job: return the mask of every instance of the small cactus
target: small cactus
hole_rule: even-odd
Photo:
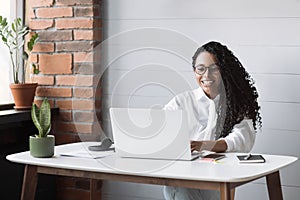
[[[47,137],[47,136],[51,129],[51,111],[50,104],[47,98],[45,98],[42,103],[40,107],[40,108],[34,103],[33,103],[31,111],[31,116],[34,124],[38,130],[39,134],[35,136],[38,137]]]

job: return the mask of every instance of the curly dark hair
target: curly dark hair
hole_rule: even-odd
[[[211,41],[198,48],[192,58],[193,59],[192,64],[194,69],[196,61],[199,54],[203,52],[207,52],[213,55],[216,63],[219,67],[220,72],[223,82],[222,86],[224,93],[220,92],[220,102],[217,111],[218,114],[216,130],[216,139],[227,136],[232,130],[235,124],[240,123],[245,117],[251,119],[253,123],[254,129],[257,130],[257,126],[261,127],[262,125],[260,113],[260,107],[257,102],[258,94],[254,84],[253,80],[243,66],[236,56],[224,45],[218,42]]]

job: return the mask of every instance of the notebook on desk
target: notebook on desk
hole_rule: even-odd
[[[192,160],[199,157],[201,153],[191,153],[190,144],[186,114],[183,110],[173,110],[175,111],[159,109],[135,108],[110,108],[110,114],[113,138],[114,141],[116,154],[121,157],[156,159],[179,160]]]

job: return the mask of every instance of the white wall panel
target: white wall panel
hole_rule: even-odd
[[[240,200],[255,200],[253,199],[261,200],[268,199],[268,195],[266,187],[266,185],[262,184],[255,184],[252,183],[248,184],[241,186],[236,189],[236,194],[235,199]]]
[[[108,120],[109,116],[109,110],[107,110],[111,107],[120,107],[141,108],[147,108],[158,107],[162,107],[170,101],[173,96],[174,95],[164,96],[146,96],[126,95],[105,95],[104,93],[103,98],[104,98],[103,105],[103,109],[104,113],[103,118]]]
[[[252,151],[256,153],[273,154],[282,154],[289,155],[293,156],[300,157],[300,150],[299,141],[300,131],[289,131],[285,130],[267,129],[263,129],[261,132],[257,133],[256,141]],[[300,169],[300,161],[295,161],[297,162],[285,168],[280,172],[282,177],[281,182],[282,180],[282,185],[290,186],[291,185],[295,186],[300,187],[300,174],[294,172]],[[262,182],[261,178],[258,182]],[[264,180],[263,178],[263,182],[265,182]]]
[[[263,101],[288,102],[293,103],[300,103],[300,92],[299,88],[300,82],[300,74],[295,75],[281,74],[253,74],[252,76],[255,82],[255,85],[257,89],[260,96],[260,100]],[[290,113],[291,115],[294,113]]]
[[[105,28],[106,55],[102,60],[108,69],[103,80],[104,91],[103,102],[104,120],[109,128],[108,108],[112,106],[121,107],[148,107],[165,105],[175,93],[179,93],[188,86],[192,88],[197,87],[193,75],[190,69],[191,57],[198,46],[212,40],[220,41],[228,46],[240,60],[254,79],[259,95],[259,102],[262,108],[263,128],[257,137],[253,152],[272,154],[280,154],[300,156],[300,149],[297,143],[300,139],[300,126],[298,114],[300,110],[300,91],[297,87],[300,83],[300,0],[278,0],[250,1],[231,0],[227,1],[205,0],[142,0],[105,0],[104,28]],[[160,186],[155,186],[110,182],[106,188],[105,199],[163,199]],[[300,178],[297,174],[300,167],[299,161],[281,171],[283,190],[285,199],[299,199],[300,193]],[[255,199],[267,199],[267,191],[264,178],[237,189],[236,199],[250,200]],[[176,92],[167,89],[177,87]],[[185,86],[178,85],[182,80]],[[159,82],[164,84],[154,84]],[[183,78],[177,75],[181,74]]]
[[[116,70],[131,70],[135,69],[139,66],[152,63],[152,65],[156,63],[165,66],[170,67],[170,70],[188,71],[192,71],[192,67],[191,65],[193,52],[196,48],[192,51],[191,46],[184,45],[187,47],[181,52],[188,51],[188,53],[185,53],[184,56],[179,55],[175,54],[173,49],[160,49],[140,48],[136,50],[123,55],[117,52],[120,56],[109,64],[109,69]],[[109,47],[110,54],[114,54],[117,51],[124,52],[125,50],[121,51],[120,48],[126,48],[119,45],[115,47]],[[180,48],[184,48],[181,45]],[[159,69],[162,70],[164,69]]]
[[[287,45],[283,46],[271,44],[265,45],[240,45],[236,48],[235,53],[248,71],[252,73],[265,74],[279,74],[281,75],[286,74],[290,75],[295,74],[300,75],[300,46],[295,45],[291,46]]]
[[[104,85],[107,88],[104,90],[104,94],[134,95],[145,96],[169,96],[170,92],[173,96],[179,93],[196,88],[197,84],[193,72],[183,72],[172,70],[168,70],[168,68],[164,66],[158,66],[158,68],[164,68],[160,71],[154,69],[156,64],[151,64],[142,66],[135,70],[128,71],[112,70],[110,72],[109,81],[103,80],[105,81]]]
[[[283,195],[284,199],[289,200],[289,199],[291,200],[295,200],[299,199],[300,189],[299,187],[288,186],[284,186],[282,187],[283,191]]]
[[[198,19],[190,20],[186,19],[170,20],[112,20],[108,22],[109,30],[108,34],[112,36],[116,34],[119,34],[125,31],[129,31],[135,34],[134,30],[148,28],[162,29],[158,33],[162,34],[163,29],[167,33],[173,30],[174,34],[170,34],[170,37],[174,37],[178,34],[184,35],[188,38],[201,44],[210,40],[217,40],[229,45],[233,50],[232,45],[246,45],[250,46],[254,45],[267,46],[300,46],[300,40],[299,36],[300,30],[296,24],[300,24],[300,18],[281,18],[243,19],[236,18],[232,19]],[[147,35],[141,35],[134,40],[129,40],[125,39],[124,41],[117,40],[113,41],[113,44],[121,44],[125,45],[143,44],[145,37],[143,36],[150,36],[145,33]],[[182,44],[182,40],[173,40],[173,44]],[[154,45],[157,41],[153,40]]]
[[[300,111],[300,104],[298,103],[287,103],[267,102],[262,102],[261,104],[263,123],[263,127],[268,129],[287,130],[300,130],[300,126],[299,119],[297,115]]]
[[[236,191],[236,198],[234,199],[241,200],[263,200],[268,199],[268,195],[267,188],[265,184],[253,184],[252,183],[239,187]],[[300,189],[299,187],[290,187],[284,186],[282,187],[283,193],[283,199],[290,200],[297,200],[299,199]]]
[[[249,0],[245,1],[236,0],[232,0],[224,2],[217,0],[158,0],[145,1],[143,0],[125,0],[121,1],[117,0],[106,0],[108,7],[106,15],[109,19],[142,19],[146,20],[151,19],[181,19],[210,18],[267,18],[271,17],[275,18],[280,17],[286,18],[287,17],[300,17],[300,2],[296,0],[287,0],[283,1],[279,0],[275,0],[253,1]]]
[[[267,154],[280,154],[284,151],[287,155],[291,155],[295,156],[300,157],[300,150],[299,141],[298,139],[300,135],[300,131],[296,131],[280,130],[263,128],[262,131],[257,133],[256,137],[256,141],[254,145],[253,150],[255,152],[259,152]]]

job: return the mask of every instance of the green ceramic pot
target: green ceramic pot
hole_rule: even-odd
[[[34,136],[30,136],[29,146],[30,152],[30,154],[34,157],[45,158],[52,157],[54,154],[55,139],[54,135],[49,135],[46,137],[42,138],[38,138]]]

